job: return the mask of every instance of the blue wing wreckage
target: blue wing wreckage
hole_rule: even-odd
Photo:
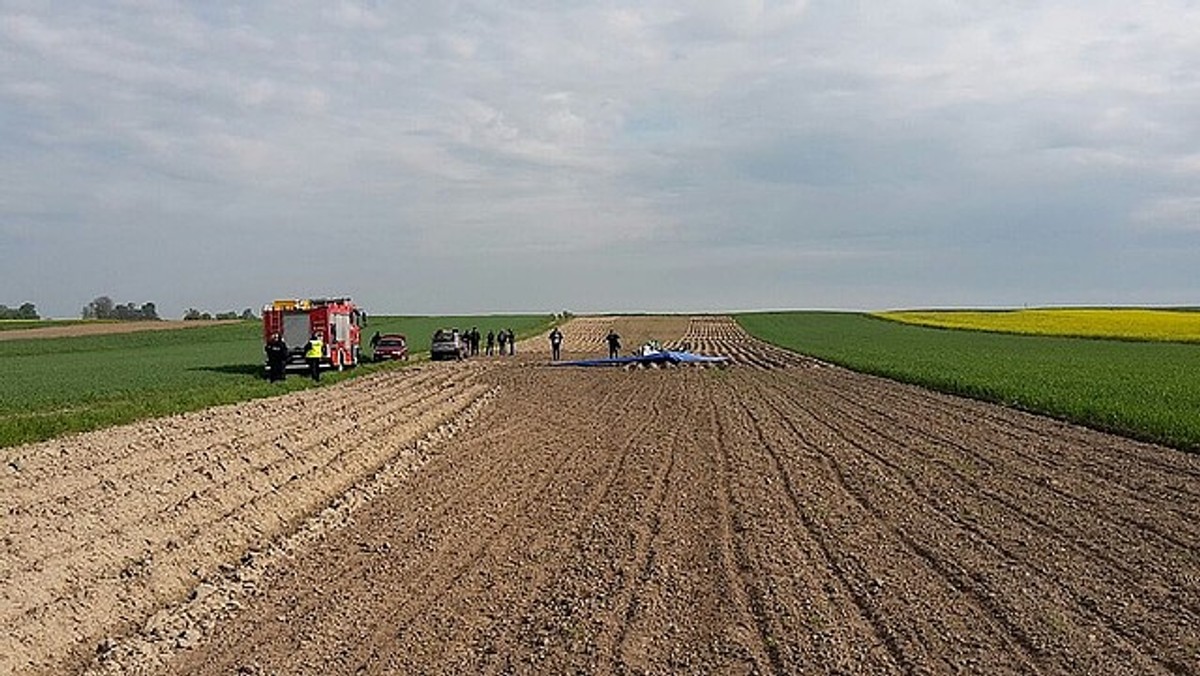
[[[729,357],[699,355],[688,351],[662,349],[655,340],[642,346],[635,354],[615,357],[555,362],[553,366],[575,366],[588,367],[617,366],[635,364],[644,365],[712,364],[717,365],[728,365],[730,361]]]

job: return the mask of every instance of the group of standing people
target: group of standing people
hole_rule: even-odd
[[[265,345],[268,368],[268,377],[271,382],[283,381],[286,376],[285,372],[289,354],[289,349],[279,333],[273,333]],[[495,331],[489,330],[486,335],[486,355],[515,355],[515,334],[511,328]],[[304,347],[304,353],[310,377],[317,382],[320,378],[320,363],[324,353],[324,343],[319,332],[314,332]],[[478,328],[474,326],[470,331],[462,333],[461,337],[468,347],[469,355],[478,355],[483,338]],[[549,338],[553,360],[560,360],[564,336],[557,326],[550,331]],[[620,346],[620,336],[611,328],[605,339],[609,349],[609,357],[619,357]],[[370,340],[373,347],[378,343],[379,337],[378,331]]]
[[[481,334],[477,327],[472,327],[472,329],[464,333],[462,337],[466,344],[469,356],[476,356],[479,354],[481,341]]]
[[[515,334],[511,328],[506,329],[502,329],[497,332],[489,331],[486,337],[486,354],[490,356],[497,353],[495,351],[497,344],[499,349],[498,354],[502,356],[506,354],[509,355],[515,355]]]

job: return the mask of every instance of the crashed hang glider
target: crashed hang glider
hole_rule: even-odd
[[[581,366],[585,367],[600,366],[616,366],[632,364],[654,365],[701,364],[708,364],[727,365],[730,361],[729,357],[699,355],[686,351],[680,351],[661,349],[647,345],[640,349],[638,353],[632,355],[615,357],[559,362],[553,362],[553,366]]]

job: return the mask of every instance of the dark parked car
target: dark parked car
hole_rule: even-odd
[[[431,360],[462,359],[468,356],[468,348],[464,338],[457,329],[438,329],[433,335],[430,352]]]
[[[374,348],[373,353],[374,361],[395,360],[408,360],[408,348],[406,336],[402,334],[383,334]]]

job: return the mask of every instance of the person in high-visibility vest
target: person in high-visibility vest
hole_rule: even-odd
[[[323,351],[324,347],[322,339],[319,333],[314,332],[306,345],[305,352],[305,357],[307,361],[312,379],[319,382],[320,376],[320,362],[323,355]]]

